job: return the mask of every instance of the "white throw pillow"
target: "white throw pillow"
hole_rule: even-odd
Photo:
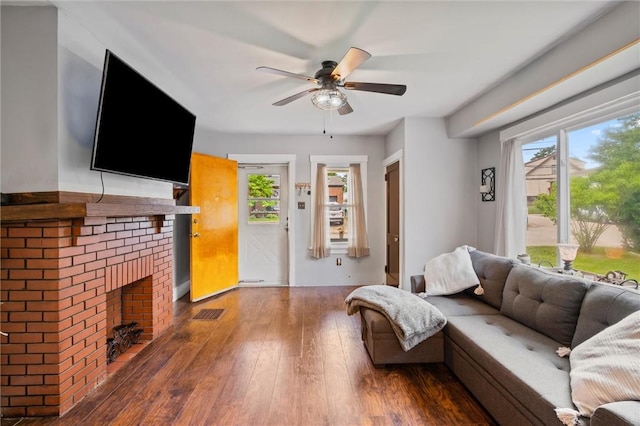
[[[640,400],[640,310],[629,315],[619,322],[608,327],[577,346],[570,353],[570,375],[572,399],[580,415],[590,417],[596,408],[606,403],[630,400]],[[576,416],[569,420],[577,420]]]
[[[446,295],[453,294],[474,286],[480,284],[479,279],[474,270],[467,246],[463,246],[456,248],[453,252],[442,254],[428,261],[425,265],[424,280],[425,278],[425,292],[427,296]]]

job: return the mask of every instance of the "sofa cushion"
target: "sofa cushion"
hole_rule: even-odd
[[[572,341],[582,302],[587,289],[586,281],[568,276],[550,272],[524,265],[514,265],[506,280],[501,309],[501,313],[555,340],[564,346],[568,346]]]
[[[500,314],[499,310],[479,300],[464,293],[460,293],[449,296],[441,296],[427,297],[427,301],[438,308],[447,318],[452,316],[477,315],[498,315]]]
[[[474,270],[479,278],[481,285],[484,290],[484,294],[480,295],[474,294],[473,289],[464,292],[483,301],[496,308],[500,309],[502,303],[503,291],[506,279],[514,264],[519,263],[512,259],[495,255],[478,250],[470,251],[470,256]]]
[[[451,316],[444,332],[451,344],[451,350],[468,359],[478,368],[477,375],[495,383],[499,387],[498,392],[506,394],[518,401],[520,406],[529,412],[524,416],[531,419],[531,424],[559,424],[554,409],[559,406],[572,406],[570,388],[569,359],[558,357],[555,351],[557,347],[556,341],[516,321],[501,315]],[[457,375],[458,365],[450,366]]]
[[[615,424],[640,425],[640,401],[622,401],[600,405],[595,411],[590,420],[590,426],[609,426]]]
[[[632,289],[604,283],[593,283],[589,287],[584,298],[581,308],[580,314],[571,346],[573,348],[611,325],[613,325],[633,312],[640,310],[640,292]]]
[[[467,246],[461,246],[456,248],[453,252],[441,254],[427,261],[424,268],[425,290],[426,294],[430,296],[455,294],[470,287],[476,286],[480,283],[479,279],[475,272],[472,264]]]
[[[637,311],[595,335],[574,348],[570,355],[570,361],[571,369],[570,373],[572,398],[581,415],[590,417],[596,408],[602,404],[630,400],[640,400],[640,311]]]

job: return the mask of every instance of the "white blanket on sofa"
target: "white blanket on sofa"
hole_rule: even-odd
[[[381,285],[371,285],[357,288],[345,298],[348,316],[359,312],[360,307],[364,307],[378,311],[388,319],[396,335],[403,350],[408,351],[421,342],[441,330],[447,323],[446,317],[436,307],[414,294],[391,286]]]

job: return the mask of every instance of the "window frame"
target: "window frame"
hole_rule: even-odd
[[[557,187],[557,243],[568,243],[571,237],[570,214],[570,195],[569,182],[570,178],[569,161],[569,147],[568,134],[572,131],[610,120],[626,116],[640,111],[640,92],[635,92],[613,101],[603,103],[597,106],[580,111],[571,113],[571,104],[566,108],[559,108],[538,116],[500,132],[500,140],[502,141],[512,138],[519,139],[523,148],[529,143],[555,136],[557,143],[556,177]],[[556,265],[561,265],[559,254],[557,254]],[[544,121],[545,116],[548,121]]]
[[[316,178],[318,164],[326,164],[327,170],[343,168],[349,168],[350,164],[360,163],[362,181],[364,206],[366,223],[369,224],[368,215],[368,199],[367,192],[368,176],[367,172],[368,156],[364,155],[310,155],[310,181],[313,188],[316,184],[315,180]],[[329,246],[332,254],[347,254],[349,241],[332,241],[329,237]],[[310,202],[311,212],[309,241],[311,241],[311,237],[313,230],[313,225],[315,222],[315,214],[316,200],[312,195]],[[326,226],[328,227],[327,234],[330,235],[330,224],[328,220]],[[327,203],[329,195],[327,187]]]

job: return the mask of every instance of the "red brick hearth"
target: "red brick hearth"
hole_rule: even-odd
[[[173,215],[151,215],[120,217],[87,217],[60,219],[3,220],[1,230],[1,302],[0,329],[9,335],[1,339],[1,404],[3,417],[44,416],[60,416],[107,378],[106,342],[114,325],[135,321],[143,330],[141,340],[151,340],[171,326],[173,315]],[[121,304],[107,303],[107,292],[120,295]]]

